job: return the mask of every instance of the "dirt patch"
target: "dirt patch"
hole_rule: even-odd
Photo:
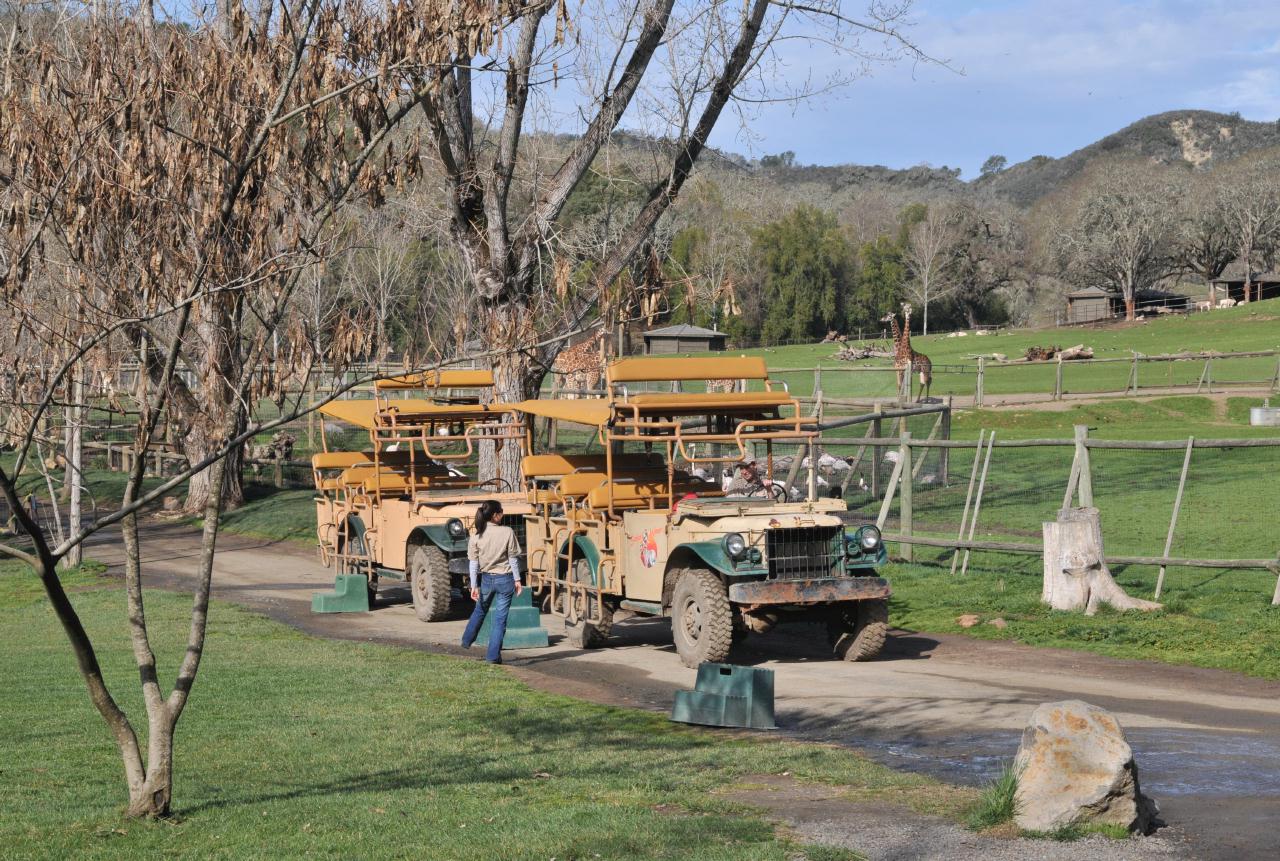
[[[1194,857],[1174,834],[1118,841],[1098,836],[1067,843],[1009,835],[1007,830],[997,833],[976,833],[937,817],[923,815],[904,806],[880,800],[860,800],[843,795],[838,787],[798,782],[786,775],[753,775],[722,793],[725,798],[760,809],[765,815],[805,842],[849,849],[875,861],[911,861],[942,858],[956,861],[1001,861],[1019,859],[1052,858],[1056,861],[1092,861],[1103,857],[1111,861],[1139,861]]]

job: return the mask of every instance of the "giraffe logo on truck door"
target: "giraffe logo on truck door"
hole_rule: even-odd
[[[648,530],[638,535],[629,536],[630,540],[636,542],[640,545],[640,561],[645,568],[651,568],[656,563],[658,554],[657,535],[664,530],[661,526]]]

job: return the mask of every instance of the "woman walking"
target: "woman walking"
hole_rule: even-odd
[[[476,604],[462,637],[462,648],[471,648],[487,615],[492,610],[494,614],[490,631],[486,662],[501,664],[501,649],[512,599],[522,591],[519,564],[521,549],[513,529],[501,524],[503,512],[500,502],[488,499],[479,506],[475,521],[475,529],[468,542],[470,593]]]

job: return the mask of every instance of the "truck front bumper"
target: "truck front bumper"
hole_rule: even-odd
[[[744,609],[763,606],[820,604],[864,600],[885,599],[891,594],[888,580],[878,577],[843,577],[800,580],[765,580],[730,584],[728,591],[729,600],[735,604],[744,605]]]

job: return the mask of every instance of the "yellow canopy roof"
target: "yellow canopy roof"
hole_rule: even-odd
[[[754,356],[732,357],[636,357],[617,359],[608,366],[606,373],[609,384],[646,381],[674,381],[728,379],[740,379],[763,380],[768,376],[767,367],[762,357]]]
[[[434,370],[403,375],[375,381],[375,388],[381,390],[421,389],[434,388],[485,388],[494,386],[493,372],[489,370],[455,369]]]
[[[338,420],[370,430],[375,427],[375,421],[381,416],[378,426],[388,425],[392,418],[399,424],[424,424],[434,421],[450,421],[485,420],[511,412],[513,407],[507,404],[440,404],[424,399],[403,399],[388,401],[372,399],[334,400],[320,407],[319,412]]]
[[[513,408],[530,415],[538,416],[597,427],[603,425],[609,420],[611,413],[610,402],[604,399],[550,399],[546,400],[528,400],[511,405]]]

